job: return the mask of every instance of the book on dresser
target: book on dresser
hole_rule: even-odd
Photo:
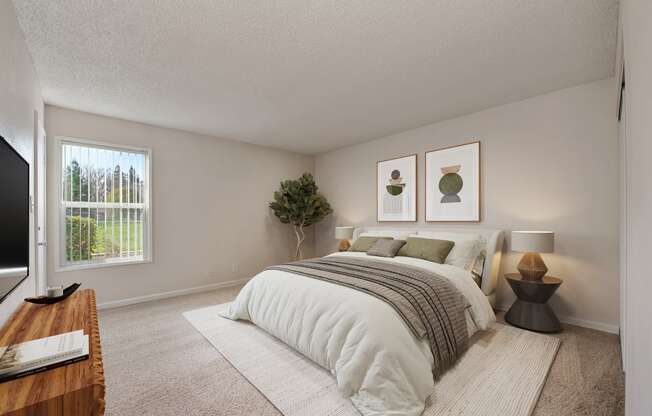
[[[89,357],[89,339],[82,329],[7,346],[0,347],[0,382],[11,380],[31,374],[85,359]]]
[[[80,289],[60,302],[49,305],[40,305],[24,302],[0,330],[0,346],[13,345],[59,334],[81,330],[88,338],[88,358],[57,366],[46,371],[40,371],[11,380],[0,382],[0,416],[69,416],[73,415],[102,416],[105,412],[105,382],[101,351],[100,333],[98,324],[95,294],[92,289]]]

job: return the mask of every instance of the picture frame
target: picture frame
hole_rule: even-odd
[[[431,150],[425,153],[425,168],[426,222],[481,222],[481,145],[479,140],[468,143]]]
[[[376,206],[377,210],[377,222],[417,222],[417,154],[404,156],[380,161],[377,162],[376,171],[377,193],[376,191],[377,202]]]

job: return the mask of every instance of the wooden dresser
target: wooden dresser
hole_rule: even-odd
[[[64,416],[87,415],[103,415],[105,406],[105,388],[99,331],[97,318],[95,294],[92,289],[84,289],[76,292],[64,301],[51,305],[37,305],[25,303],[19,308],[0,332],[0,345],[9,345],[43,337],[81,329],[88,335],[90,344],[89,359],[67,365],[6,382],[0,384],[0,415],[25,416],[30,415]]]

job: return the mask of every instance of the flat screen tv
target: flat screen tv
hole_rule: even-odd
[[[30,235],[29,226],[30,205],[29,188],[29,165],[4,138],[0,136],[0,303],[29,275],[29,239]]]

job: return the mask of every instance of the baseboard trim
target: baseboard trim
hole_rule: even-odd
[[[619,334],[619,326],[617,325],[609,324],[601,322],[588,320],[572,317],[561,315],[557,315],[560,321],[564,323],[581,327],[596,330],[613,334]],[[511,305],[497,305],[495,308],[496,310],[505,311],[509,309]]]
[[[97,305],[97,310],[103,310],[169,298],[203,292],[221,289],[246,284],[251,278],[240,279],[200,286],[153,294],[113,301],[101,303]],[[601,331],[614,334],[619,334],[619,326],[596,321],[587,320],[568,316],[558,315],[559,319],[563,323]],[[502,311],[507,311],[511,305],[496,305],[494,309]]]
[[[229,281],[200,286],[153,294],[100,303],[96,306],[98,310],[102,310],[116,308],[141,303],[153,301],[180,296],[225,288],[242,285],[249,281],[252,278],[246,278],[242,279],[234,280]]]

